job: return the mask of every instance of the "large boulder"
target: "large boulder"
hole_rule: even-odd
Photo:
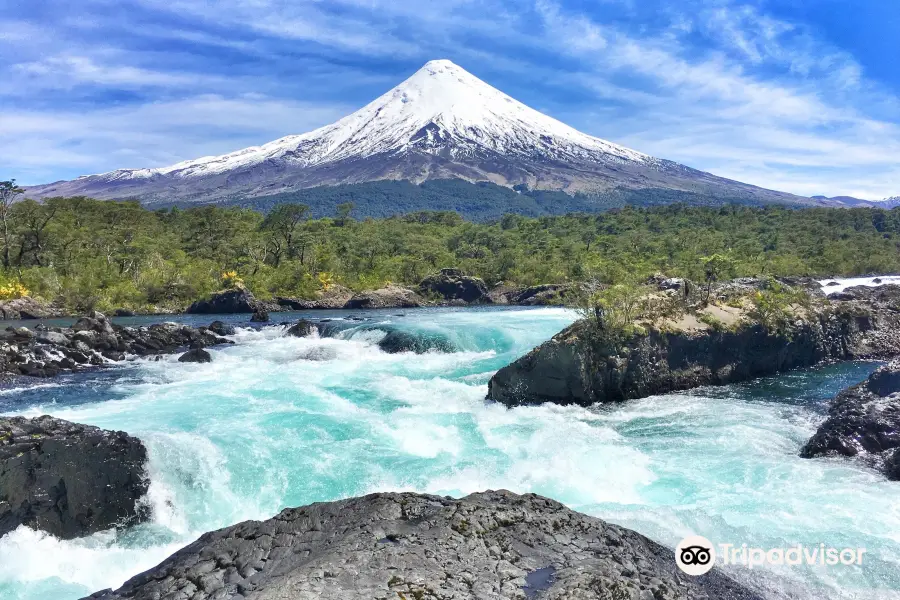
[[[196,301],[185,311],[190,314],[218,314],[255,313],[262,305],[249,290],[242,288],[235,288],[214,293],[209,298]]]
[[[236,328],[232,325],[219,320],[211,322],[207,329],[218,336],[223,336],[234,335],[236,332]]]
[[[293,337],[307,337],[319,331],[316,324],[305,319],[302,319],[292,325],[286,330],[286,335]]]
[[[558,502],[532,494],[520,496],[506,491],[476,493],[461,499],[408,493],[387,493],[285,510],[269,521],[249,521],[207,534],[152,569],[131,579],[116,591],[108,590],[91,595],[94,600],[223,599],[236,598],[310,600],[389,599],[523,600],[530,598],[596,600],[756,600],[761,597],[715,569],[700,577],[688,577],[677,570],[674,552],[632,531],[573,511]]]
[[[862,456],[884,470],[890,478],[900,479],[900,469],[898,463],[900,447],[900,360],[895,360],[875,371],[866,381],[843,391],[836,396],[829,407],[827,419],[802,449],[801,456],[807,458],[822,456]]]
[[[432,351],[450,353],[455,351],[453,343],[441,333],[420,331],[407,331],[396,329],[388,329],[385,335],[378,343],[379,348],[383,351],[390,354],[409,352],[420,354]]]
[[[148,484],[144,471],[147,458],[146,450],[141,441],[122,432],[104,430],[91,426],[77,424],[47,416],[30,419],[15,417],[0,417],[0,537],[23,524],[64,539],[80,537],[147,518],[138,501],[147,493]]]
[[[343,308],[350,309],[393,308],[412,308],[424,306],[428,303],[417,293],[409,289],[393,285],[382,289],[365,291],[356,294],[346,302]]]
[[[419,287],[422,294],[426,296],[437,296],[447,301],[461,301],[467,303],[486,302],[490,300],[487,286],[482,279],[465,275],[459,269],[445,268],[423,280]]]
[[[41,319],[59,317],[65,316],[65,312],[57,307],[48,304],[40,300],[26,296],[21,298],[13,299],[0,302],[0,318],[5,320],[34,319]]]

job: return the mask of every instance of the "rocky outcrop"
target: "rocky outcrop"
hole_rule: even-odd
[[[184,348],[196,348],[234,343],[203,327],[197,328],[171,323],[156,324],[144,327],[125,327],[113,324],[103,313],[93,312],[89,316],[81,318],[71,328],[49,328],[38,326],[33,330],[26,328],[8,328],[0,333],[0,373],[38,377],[51,377],[63,372],[125,360],[128,355],[143,356],[172,353]]]
[[[469,304],[490,301],[486,284],[482,279],[464,275],[460,269],[445,268],[423,280],[418,287],[424,296],[436,296],[445,301],[451,302],[456,301]]]
[[[417,293],[409,289],[397,286],[390,286],[382,289],[361,292],[352,296],[345,304],[343,308],[350,309],[393,308],[412,308],[426,306],[427,302]]]
[[[139,440],[121,432],[103,430],[96,427],[77,424],[47,416],[32,419],[17,417],[0,417],[0,537],[22,524],[64,539],[70,539],[142,520],[147,516],[138,502],[147,491],[148,483],[144,475],[144,466],[147,459],[145,447]]]
[[[276,297],[277,304],[286,310],[342,309],[353,296],[353,292],[339,285],[331,285],[328,289],[316,292],[316,297],[312,299],[303,299],[284,297]]]
[[[248,290],[244,288],[235,288],[214,293],[209,298],[194,302],[185,312],[189,314],[216,314],[255,313],[261,310],[279,310],[278,305],[271,305],[259,300]]]
[[[207,534],[152,569],[129,580],[116,591],[106,590],[90,596],[97,600],[155,600],[163,598],[201,600],[249,598],[256,600],[436,599],[521,600],[529,598],[599,600],[625,599],[688,600],[752,600],[760,597],[715,569],[701,577],[688,577],[678,572],[672,551],[632,531],[567,509],[561,503],[538,496],[499,491],[474,494],[461,499],[405,493],[387,493],[285,510],[271,520],[248,522]]]
[[[270,321],[269,312],[264,308],[260,307],[252,314],[251,318],[251,322],[255,322],[264,323]]]
[[[65,316],[65,311],[34,298],[25,296],[21,298],[13,299],[0,302],[0,317],[4,320],[23,320],[53,318]]]
[[[637,333],[613,347],[598,341],[587,321],[577,322],[518,360],[498,371],[490,381],[488,397],[509,406],[546,402],[588,404],[629,399],[702,386],[728,384],[813,364],[828,359],[885,358],[900,355],[900,286],[885,286],[849,294],[846,300],[829,303],[804,319],[798,319],[782,332],[774,333],[759,325],[748,325],[734,329],[672,330],[651,328],[644,333]]]
[[[827,419],[801,451],[801,456],[807,458],[838,455],[851,457],[859,455],[883,470],[890,479],[900,480],[900,360],[895,360],[874,372],[866,381],[845,390],[838,394],[829,407]]]

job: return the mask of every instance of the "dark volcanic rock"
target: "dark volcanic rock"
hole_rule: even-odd
[[[313,332],[318,330],[316,324],[304,319],[302,319],[295,323],[286,331],[286,335],[297,337],[306,337],[312,334]]]
[[[251,322],[268,322],[270,319],[268,311],[264,308],[258,308],[253,314],[251,318]]]
[[[118,590],[95,593],[92,598],[105,600],[214,599],[252,598],[256,600],[438,599],[489,600],[537,598],[595,600],[641,599],[668,600],[748,600],[761,598],[715,569],[702,577],[686,577],[676,569],[673,552],[632,531],[567,509],[561,503],[538,496],[499,491],[474,494],[462,499],[404,493],[375,494],[364,497],[285,510],[265,522],[251,521],[206,534],[153,569],[129,580]]]
[[[894,481],[900,481],[900,448],[895,449],[885,453],[886,458],[884,459],[883,470],[888,479]]]
[[[384,352],[391,353],[413,352],[419,354],[431,351],[448,352],[454,352],[454,346],[446,337],[436,333],[432,334],[425,332],[413,332],[391,329],[386,334],[377,344]]]
[[[646,334],[635,334],[614,349],[596,341],[585,321],[577,322],[518,360],[498,371],[490,381],[488,397],[509,406],[547,402],[588,405],[597,402],[616,401],[693,388],[703,385],[722,385],[811,365],[827,359],[887,358],[900,355],[900,286],[884,286],[854,293],[848,301],[825,305],[806,320],[798,320],[783,333],[771,333],[759,325],[741,327],[735,331],[713,329],[702,331],[661,331],[651,328]],[[750,286],[750,281],[738,280],[731,287]]]
[[[0,537],[22,524],[45,531],[63,539],[71,539],[140,520],[147,517],[137,501],[147,492],[148,483],[144,475],[144,465],[147,459],[145,447],[140,441],[126,434],[68,422],[47,416],[32,419],[0,417]]]
[[[212,361],[211,355],[205,350],[201,348],[193,348],[179,357],[177,362],[190,363],[208,363]]]
[[[424,306],[428,303],[414,291],[397,286],[391,286],[377,290],[366,291],[356,294],[345,303],[344,308],[349,309],[392,308],[411,308]]]
[[[218,320],[213,322],[206,328],[210,331],[217,335],[221,336],[234,335],[236,331],[235,327]]]
[[[490,300],[487,287],[484,281],[480,278],[467,276],[457,269],[445,268],[423,280],[420,284],[420,290],[425,295],[436,295],[448,301],[458,300],[467,303],[486,302]]]
[[[249,290],[242,288],[236,288],[215,293],[205,300],[196,301],[185,311],[190,314],[222,314],[245,313],[255,313],[261,305]]]
[[[878,369],[866,381],[843,391],[835,397],[829,408],[828,417],[815,434],[801,450],[801,456],[807,458],[832,455],[853,456],[864,454],[884,470],[892,478],[899,479],[897,451],[900,447],[900,360],[896,360]]]

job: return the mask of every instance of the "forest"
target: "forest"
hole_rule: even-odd
[[[312,297],[321,287],[337,283],[354,290],[378,288],[389,283],[414,285],[439,268],[456,267],[493,285],[501,282],[524,285],[588,280],[614,283],[658,273],[702,280],[705,259],[716,254],[726,258],[727,276],[784,275],[838,276],[900,272],[900,210],[820,208],[796,209],[774,206],[690,206],[676,203],[664,206],[613,208],[601,213],[531,217],[507,214],[488,222],[474,223],[451,211],[421,211],[385,218],[359,218],[352,203],[339,203],[330,216],[314,218],[308,206],[296,203],[277,204],[267,214],[250,208],[214,206],[148,209],[135,202],[99,201],[81,197],[43,199],[40,203],[23,197],[13,182],[0,182],[0,298],[27,294],[55,302],[73,311],[118,309],[176,311],[222,287],[222,275],[234,272],[257,297]]]

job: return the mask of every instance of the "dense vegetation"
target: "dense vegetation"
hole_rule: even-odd
[[[413,285],[438,268],[454,266],[494,284],[503,281],[524,285],[596,278],[610,283],[660,272],[705,282],[714,263],[717,277],[752,275],[847,275],[900,272],[900,209],[791,209],[775,207],[692,207],[679,204],[647,208],[626,207],[592,215],[577,214],[534,218],[508,214],[491,223],[469,223],[453,212],[422,212],[382,219],[357,219],[352,204],[341,204],[330,216],[312,220],[308,206],[282,203],[266,215],[247,208],[210,206],[149,210],[134,202],[105,202],[82,198],[50,198],[41,203],[22,199],[10,182],[0,185],[0,259],[3,272],[0,295],[17,295],[18,284],[39,297],[64,303],[71,310],[155,307],[174,310],[222,286],[222,273],[234,271],[258,297],[281,295],[309,297],[333,281],[353,289],[375,288],[391,282]]]
[[[457,179],[426,181],[418,185],[407,181],[380,181],[332,186],[323,186],[291,192],[258,197],[221,200],[220,206],[235,206],[267,212],[281,203],[299,203],[308,206],[311,218],[332,216],[336,205],[350,202],[354,204],[356,218],[382,218],[422,211],[454,211],[473,222],[492,222],[507,214],[518,214],[532,217],[562,215],[577,212],[594,213],[627,206],[649,207],[677,203],[705,206],[717,206],[733,204],[760,205],[752,196],[716,197],[692,192],[662,189],[629,189],[619,188],[602,192],[570,195],[559,191],[531,190],[524,186],[517,186],[513,189],[487,182],[472,183]],[[169,202],[156,200],[145,204],[152,208],[190,207],[192,202]]]

